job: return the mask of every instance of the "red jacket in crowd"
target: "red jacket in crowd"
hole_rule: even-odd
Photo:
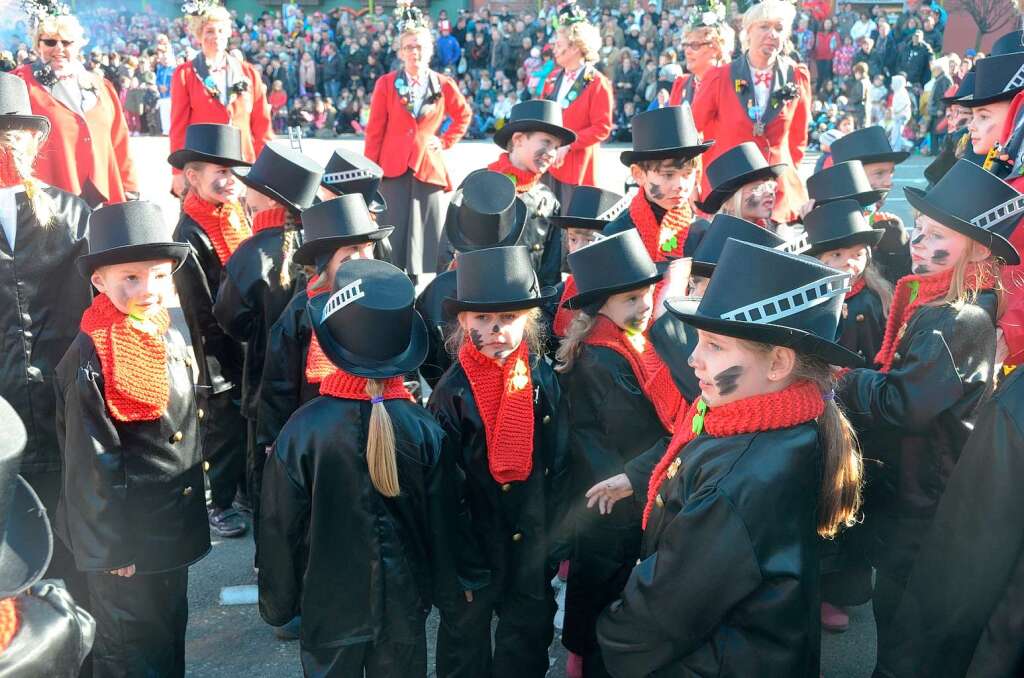
[[[586,65],[579,77],[584,79],[585,84],[578,96],[563,109],[563,125],[576,133],[578,139],[570,145],[568,152],[560,166],[549,168],[549,173],[564,184],[573,185],[596,185],[595,163],[599,144],[608,138],[611,132],[613,95],[610,81],[592,65]],[[549,78],[544,89],[544,98],[553,99],[557,97],[562,70],[556,69]]]
[[[1005,361],[1006,365],[1016,365],[1024,363],[1024,265],[1003,267],[1002,282],[1006,292],[1006,310],[998,322],[998,326],[1002,331],[1009,350],[1009,355]],[[1014,98],[1007,115],[1001,141],[1005,144],[1013,134],[1016,119],[1019,111],[1024,104],[1024,93],[1019,93]],[[1009,240],[1020,252],[1024,253],[1024,225],[1019,222]],[[1024,193],[1024,175],[1006,179],[1018,191]]]

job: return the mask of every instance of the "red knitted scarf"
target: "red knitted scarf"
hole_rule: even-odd
[[[690,225],[690,214],[687,208],[668,209],[660,225],[646,197],[645,192],[641,189],[631,201],[629,209],[630,216],[645,246],[653,261],[658,262],[666,260],[668,256],[681,257]]]
[[[9,646],[17,632],[19,625],[19,620],[17,607],[15,598],[10,598],[0,599],[0,654],[2,654]]]
[[[170,327],[170,316],[164,308],[147,319],[148,329],[140,326],[141,322],[119,311],[105,294],[98,294],[83,315],[79,329],[91,337],[101,364],[104,381],[106,405],[112,417],[118,421],[131,422],[157,420],[164,414],[169,400],[170,390],[167,372],[167,351],[164,336]]]
[[[252,233],[254,234],[266,229],[281,227],[285,225],[288,215],[287,209],[283,207],[278,207],[261,211],[255,214],[252,219]]]
[[[23,180],[16,166],[10,151],[3,147],[0,147],[0,188],[8,188],[22,184]]]
[[[517,193],[527,192],[533,188],[541,177],[541,174],[537,174],[515,167],[510,160],[509,153],[505,152],[497,160],[488,165],[488,169],[505,175],[509,177],[515,185]]]
[[[823,413],[825,405],[822,393],[816,385],[808,381],[797,382],[778,392],[753,396],[722,405],[712,410],[705,405],[703,398],[699,398],[686,410],[680,410],[681,421],[677,421],[674,435],[663,457],[653,471],[649,484],[642,524],[645,529],[661,485],[666,477],[673,478],[681,463],[680,451],[692,440],[703,433],[716,438],[789,428],[816,419]]]
[[[226,203],[216,205],[201,198],[194,191],[188,191],[182,207],[185,213],[197,222],[209,239],[221,264],[225,264],[241,242],[250,236],[252,232],[246,219],[243,207],[237,202]]]
[[[562,304],[567,300],[578,294],[578,289],[574,280],[574,277],[570,275],[564,282],[564,290],[556,310],[555,316],[552,322],[552,332],[557,337],[564,337],[574,316],[575,311],[565,308]]]
[[[528,478],[532,470],[534,422],[532,378],[529,363],[529,351],[525,340],[502,364],[484,355],[469,341],[464,341],[459,353],[459,361],[469,380],[478,411],[485,428],[489,469],[493,478],[500,483],[522,481]]]
[[[852,283],[851,290],[845,294],[845,300],[848,300],[858,295],[865,288],[866,284],[865,277],[862,275]]]
[[[874,360],[880,367],[879,372],[887,372],[891,369],[897,347],[903,336],[909,321],[918,308],[945,296],[948,292],[952,281],[953,268],[943,272],[931,274],[905,276],[897,282],[887,321],[882,345]],[[965,278],[968,287],[979,290],[993,287],[996,281],[989,273],[973,263],[966,269]]]
[[[324,354],[319,344],[318,339],[314,331],[311,335],[310,343],[307,352],[305,376],[308,383],[313,384],[321,383],[329,375],[337,369]],[[314,287],[318,279],[314,278],[306,286],[307,299],[330,291],[330,285],[325,283],[319,287]]]
[[[623,330],[605,316],[598,315],[595,324],[584,342],[589,345],[605,347],[615,351],[627,360],[644,394],[654,407],[663,426],[669,433],[674,433],[674,422],[680,409],[687,404],[675,384],[667,367],[658,355],[654,347],[641,336],[636,338],[642,343],[642,348],[638,347]]]
[[[366,392],[367,378],[356,376],[335,367],[333,372],[323,378],[320,384],[320,394],[343,399],[369,401],[372,397]],[[387,401],[392,399],[413,401],[412,395],[406,388],[402,376],[397,376],[385,380],[384,390],[382,396]]]

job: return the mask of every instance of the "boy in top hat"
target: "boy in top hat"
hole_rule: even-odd
[[[230,125],[196,124],[187,127],[184,147],[172,153],[168,159],[170,165],[183,173],[186,187],[174,239],[189,245],[192,253],[175,275],[175,284],[200,368],[200,382],[205,388],[203,453],[208,466],[211,495],[209,510],[210,529],[219,537],[239,537],[246,531],[246,522],[232,504],[238,492],[245,496],[245,425],[239,409],[244,347],[225,333],[213,316],[213,304],[227,260],[251,233],[249,222],[240,199],[244,189],[230,168],[250,166],[242,159],[240,131]]]
[[[57,368],[57,427],[63,455],[63,488],[56,526],[88,581],[89,608],[98,623],[92,655],[94,677],[154,675],[184,676],[188,567],[210,550],[193,368],[182,336],[171,326],[164,300],[173,293],[172,275],[190,253],[188,244],[173,242],[158,205],[137,201],[103,207],[90,216],[90,253],[78,258],[78,269],[99,292],[82,318],[80,332]]]
[[[379,215],[387,211],[387,202],[379,190],[383,175],[383,169],[376,163],[358,153],[341,148],[336,148],[325,166],[321,182],[322,187],[335,196],[357,193],[362,195],[373,220],[377,222]],[[374,258],[390,262],[392,252],[390,242],[386,236],[374,241]]]

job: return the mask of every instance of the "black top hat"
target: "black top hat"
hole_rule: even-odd
[[[815,256],[832,250],[859,245],[870,247],[877,245],[884,233],[884,229],[872,229],[864,216],[861,205],[854,200],[847,199],[830,202],[816,207],[805,216],[803,222],[809,248],[804,252],[809,256]]]
[[[620,161],[627,166],[641,161],[674,159],[678,158],[689,159],[701,154],[714,144],[714,140],[703,142],[695,125],[690,105],[686,103],[679,106],[670,106],[642,113],[634,117],[631,122],[634,149],[620,153]]]
[[[951,96],[941,98],[943,103],[947,105],[959,103],[959,99],[963,98],[969,95],[973,95],[976,72],[975,67],[972,67],[964,76],[955,93]]]
[[[499,130],[495,133],[493,139],[496,144],[505,149],[513,134],[517,132],[542,132],[550,134],[560,139],[562,145],[572,144],[576,139],[576,133],[563,126],[562,112],[561,107],[553,101],[542,99],[533,99],[516,104],[512,108],[508,122]]]
[[[321,180],[322,185],[336,195],[355,193],[361,193],[371,213],[381,213],[387,209],[387,202],[379,191],[379,186],[383,177],[383,170],[378,164],[358,153],[339,148],[334,151],[328,162]]]
[[[815,259],[754,244],[730,239],[725,245],[718,263],[716,275],[712,276],[702,300],[680,299],[665,302],[668,310],[693,327],[717,334],[792,348],[798,352],[818,356],[833,365],[855,367],[863,365],[863,358],[834,342],[846,292],[850,290],[850,275],[828,267]]]
[[[19,416],[7,401],[0,398],[0,459],[0,599],[16,596],[34,584],[43,576],[52,555],[53,537],[44,506],[29,484],[18,473],[27,437],[26,431]]]
[[[705,200],[696,202],[697,207],[706,213],[712,214],[718,211],[724,202],[747,183],[777,177],[785,171],[787,165],[781,164],[769,165],[758,147],[752,142],[744,142],[726,151],[707,166],[706,171],[711,190]]]
[[[853,131],[833,142],[831,146],[833,165],[853,160],[858,160],[863,164],[886,162],[901,163],[909,157],[909,152],[901,151],[893,151],[886,132],[881,126],[875,125]]]
[[[459,255],[456,271],[457,297],[443,299],[443,311],[450,318],[463,311],[499,312],[529,309],[542,305],[557,295],[557,291],[551,289],[541,290],[537,276],[532,266],[527,248],[523,246],[485,248]]]
[[[50,128],[50,122],[45,116],[32,114],[30,100],[27,86],[24,80],[17,76],[8,73],[0,72],[0,130],[17,129],[34,129],[40,131],[43,135],[48,135]]]
[[[386,379],[416,370],[425,358],[428,345],[427,328],[420,314],[414,309],[415,289],[407,275],[390,263],[369,259],[354,259],[341,264],[335,276],[333,292],[318,295],[308,300],[307,309],[313,330],[324,353],[334,365],[353,375],[376,379]]]
[[[583,308],[603,301],[615,294],[645,287],[659,281],[662,277],[647,251],[637,230],[631,229],[612,236],[600,239],[568,255],[568,263],[579,291],[576,295],[566,300],[562,306],[573,310]]]
[[[205,162],[227,167],[252,165],[242,158],[241,141],[241,132],[232,125],[203,123],[189,125],[186,130],[185,144],[183,148],[171,153],[167,162],[177,169],[183,169],[186,163],[194,161]]]
[[[574,188],[567,210],[566,215],[554,215],[548,218],[550,222],[562,228],[574,228],[594,230],[601,230],[610,222],[612,218],[598,218],[606,213],[623,199],[621,195],[595,187],[582,185]]]
[[[105,206],[91,213],[88,224],[89,232],[88,237],[89,253],[78,257],[76,264],[81,275],[88,280],[97,268],[108,265],[140,261],[168,259],[174,261],[175,271],[189,254],[189,244],[173,241],[172,230],[164,219],[161,208],[155,203],[147,201],[131,201]]]
[[[989,57],[1000,56],[1007,54],[1020,52],[1024,51],[1024,42],[1021,41],[1024,34],[1021,30],[1016,30],[1008,33],[997,39],[993,45],[989,53]]]
[[[991,56],[977,61],[975,65],[975,77],[973,93],[957,100],[957,104],[970,108],[982,106],[996,101],[1008,101],[1024,88],[1024,52],[1017,52],[998,56]]]
[[[766,229],[743,219],[719,213],[714,216],[706,233],[694,251],[691,266],[691,275],[711,278],[726,243],[730,238],[773,248],[778,248],[786,244],[786,240]]]
[[[447,211],[444,231],[451,245],[460,253],[486,248],[512,246],[518,242],[523,232],[528,214],[526,204],[516,196],[515,186],[509,178],[499,173],[488,170],[479,170],[468,175],[453,196]]]
[[[234,168],[233,172],[245,185],[273,199],[286,207],[297,216],[306,208],[313,204],[323,171],[319,165],[300,151],[293,149],[283,142],[267,142],[254,163],[251,167]]]
[[[301,218],[304,243],[294,252],[293,260],[299,264],[312,265],[320,253],[333,251],[341,247],[379,240],[389,235],[395,228],[391,226],[381,227],[372,219],[362,195],[357,192],[321,202],[310,207],[303,211]]]
[[[944,225],[990,248],[994,255],[1002,258],[1008,265],[1020,264],[1019,252],[1007,239],[1024,209],[1024,196],[1006,182],[966,159],[961,159],[927,192],[913,187],[904,187],[906,198],[913,208]]]
[[[809,196],[819,206],[828,202],[844,199],[854,199],[865,207],[878,202],[886,195],[888,191],[872,189],[861,160],[851,160],[828,167],[808,177],[807,188]]]

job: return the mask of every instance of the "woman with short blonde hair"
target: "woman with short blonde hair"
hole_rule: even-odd
[[[731,60],[735,41],[735,33],[725,20],[724,6],[716,3],[711,3],[692,19],[681,46],[685,59],[687,73],[675,79],[670,96],[669,105],[678,105],[685,101],[692,105],[697,88],[708,71]]]

